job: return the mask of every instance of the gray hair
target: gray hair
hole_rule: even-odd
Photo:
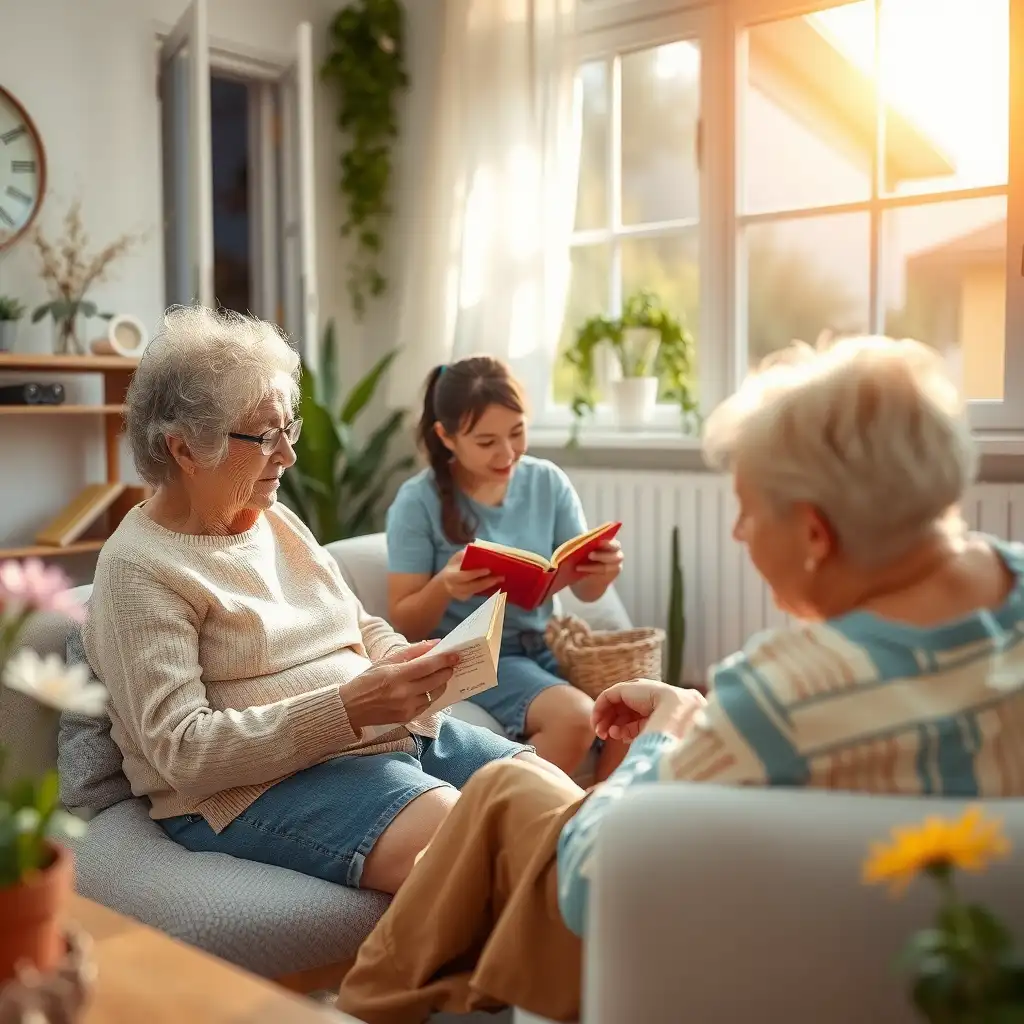
[[[299,357],[278,327],[254,317],[199,306],[175,306],[167,310],[160,329],[147,348],[131,381],[126,400],[126,430],[137,470],[145,481],[156,488],[173,480],[177,466],[167,446],[166,436],[181,437],[199,463],[212,468],[226,456],[228,433],[257,408],[284,375],[290,378],[292,402],[298,401]]]
[[[745,477],[780,509],[804,501],[816,506],[829,521],[845,554],[863,565],[876,565],[903,555],[935,528],[961,500],[977,471],[977,455],[961,397],[940,353],[920,342],[876,337],[845,338],[819,351],[799,342],[765,361],[707,420],[704,438],[705,457],[714,468],[742,466]]]

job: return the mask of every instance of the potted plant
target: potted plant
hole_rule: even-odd
[[[300,408],[304,428],[295,446],[296,464],[282,478],[282,499],[306,524],[321,544],[379,530],[383,501],[394,476],[413,467],[415,458],[407,454],[387,463],[389,447],[404,423],[404,411],[394,411],[362,442],[356,437],[356,422],[376,393],[377,389],[398,351],[387,352],[352,389],[343,402],[337,394],[337,373],[334,322],[328,324],[320,350],[320,365],[317,373],[303,365],[303,386]]]
[[[0,351],[12,351],[14,347],[14,339],[17,323],[25,313],[25,307],[16,298],[0,295]]]
[[[86,339],[82,337],[82,321],[97,317],[109,320],[114,314],[99,312],[97,305],[85,298],[92,286],[105,279],[111,265],[130,251],[144,236],[123,234],[94,254],[88,251],[89,241],[81,216],[80,204],[76,201],[69,208],[64,221],[64,236],[51,243],[39,228],[32,233],[32,240],[40,260],[42,277],[50,294],[50,300],[33,310],[32,322],[36,323],[48,315],[53,319],[55,327],[54,352],[59,355],[85,354],[87,349]]]
[[[583,415],[593,412],[596,404],[597,371],[595,359],[603,344],[611,349],[621,368],[621,379],[612,382],[610,398],[620,426],[627,429],[641,428],[650,422],[660,394],[664,400],[678,404],[684,417],[684,427],[696,416],[697,406],[694,394],[694,339],[688,329],[650,291],[640,291],[627,297],[620,316],[593,315],[577,329],[574,340],[563,358],[576,370],[572,408],[577,429]]]
[[[80,835],[85,823],[61,810],[57,772],[50,770],[35,778],[14,778],[5,763],[6,751],[0,744],[0,984],[14,976],[16,966],[26,963],[43,972],[53,970],[64,954],[61,911],[74,886],[72,853],[54,841],[58,835]],[[0,562],[0,684],[27,696],[55,714],[65,709],[93,715],[102,713],[107,691],[99,684],[91,681],[87,665],[66,666],[58,655],[39,656],[34,650],[17,648],[24,628],[35,614],[49,611],[81,620],[83,607],[70,596],[65,574],[36,560]]]

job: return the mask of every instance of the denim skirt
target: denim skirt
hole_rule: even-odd
[[[196,813],[160,820],[160,824],[171,838],[192,852],[216,852],[286,868],[352,887],[358,887],[364,864],[375,843],[403,808],[424,792],[443,787],[461,789],[479,767],[533,749],[446,715],[436,739],[414,736],[416,755],[400,752],[334,758],[294,774],[274,784],[218,834]]]

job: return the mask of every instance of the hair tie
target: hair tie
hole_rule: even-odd
[[[443,376],[448,368],[447,364],[441,364],[438,374],[438,379]]]

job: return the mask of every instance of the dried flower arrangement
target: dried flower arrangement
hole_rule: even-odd
[[[123,234],[96,253],[88,253],[89,239],[83,225],[80,202],[76,200],[70,205],[64,220],[64,235],[51,243],[39,227],[32,232],[32,240],[40,259],[42,276],[52,300],[35,309],[32,318],[34,324],[46,316],[52,316],[56,327],[55,352],[59,354],[85,354],[86,347],[78,332],[79,318],[110,318],[113,313],[100,313],[96,304],[84,298],[93,285],[106,279],[110,266],[145,239],[142,234]]]

